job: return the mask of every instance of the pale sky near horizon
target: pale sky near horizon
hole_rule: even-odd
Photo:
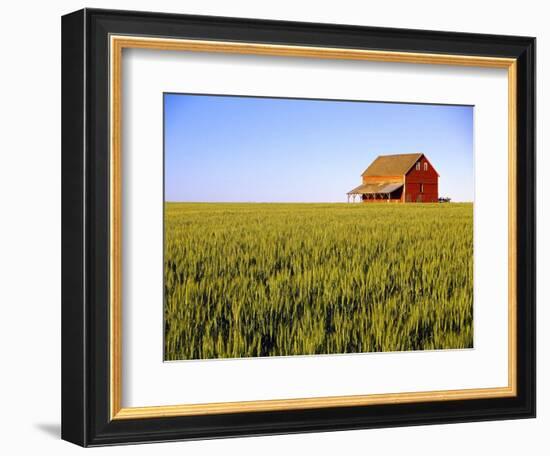
[[[453,201],[473,201],[474,186],[473,165],[473,106],[465,106],[316,100],[199,95],[164,94],[165,147],[165,201],[195,202],[345,202],[347,192],[361,183],[361,174],[378,155],[423,152],[440,174],[439,196],[451,197]]]

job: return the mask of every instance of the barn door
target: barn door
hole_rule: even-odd
[[[416,200],[416,202],[423,202],[423,196],[422,194],[418,194]]]

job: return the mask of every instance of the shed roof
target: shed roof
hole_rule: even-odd
[[[348,192],[349,195],[358,194],[376,194],[385,193],[383,194],[391,193],[399,188],[403,187],[403,183],[398,183],[381,182],[375,183],[363,184],[353,189]]]
[[[421,153],[415,153],[411,154],[402,154],[378,156],[362,174],[362,176],[394,176],[403,175],[407,173],[423,154]]]

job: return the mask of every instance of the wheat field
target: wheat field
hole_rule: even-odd
[[[164,290],[164,351],[166,360],[227,358],[469,348],[473,347],[473,205],[468,203],[424,204],[345,204],[165,203]]]

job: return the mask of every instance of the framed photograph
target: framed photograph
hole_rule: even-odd
[[[62,17],[62,438],[82,446],[535,417],[535,38],[86,9]]]

